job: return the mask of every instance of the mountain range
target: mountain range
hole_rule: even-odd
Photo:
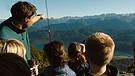
[[[32,27],[30,27],[28,31],[29,31],[30,40],[31,44],[38,48],[42,50],[44,44],[45,44],[51,41],[49,41],[49,34],[48,32],[50,31],[51,38],[50,39],[52,40],[56,40],[60,41],[64,43],[67,48],[68,46],[71,42],[75,42],[76,41],[82,43],[87,37],[93,33],[98,32],[103,32],[109,34],[114,40],[116,46],[115,50],[116,50],[115,54],[119,55],[124,54],[122,55],[132,56],[131,43],[132,41],[135,37],[135,13],[126,14],[122,14],[108,13],[109,14],[94,15],[94,16],[74,17],[69,16],[60,18],[53,18],[42,20],[37,21],[39,22],[34,23]],[[0,19],[0,23],[2,22]]]

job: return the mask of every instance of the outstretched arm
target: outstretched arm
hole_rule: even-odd
[[[33,23],[34,23],[41,19],[45,19],[45,15],[43,14],[39,14],[33,18]]]

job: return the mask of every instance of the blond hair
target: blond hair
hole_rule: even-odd
[[[85,53],[88,60],[92,63],[96,65],[102,66],[108,64],[111,60],[113,56],[115,45],[113,39],[108,35],[104,33],[100,32],[97,32],[93,34],[86,40],[85,44],[86,48],[86,53]]]
[[[26,56],[26,49],[24,45],[23,46],[23,42],[22,44],[19,40],[13,39],[5,39],[7,40],[3,39],[5,40],[0,40],[0,53],[14,53],[24,58],[25,59],[26,59],[25,54]]]

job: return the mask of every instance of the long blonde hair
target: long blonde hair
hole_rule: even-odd
[[[13,39],[3,39],[5,40],[0,40],[0,53],[14,53],[24,58],[25,59],[26,59],[25,54],[26,56],[26,49],[24,45],[23,46],[23,42],[22,44],[19,40]]]

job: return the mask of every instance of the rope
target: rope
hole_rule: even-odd
[[[48,11],[47,0],[45,0],[46,10],[47,19],[48,31],[49,40],[51,43],[51,33],[49,21]]]

